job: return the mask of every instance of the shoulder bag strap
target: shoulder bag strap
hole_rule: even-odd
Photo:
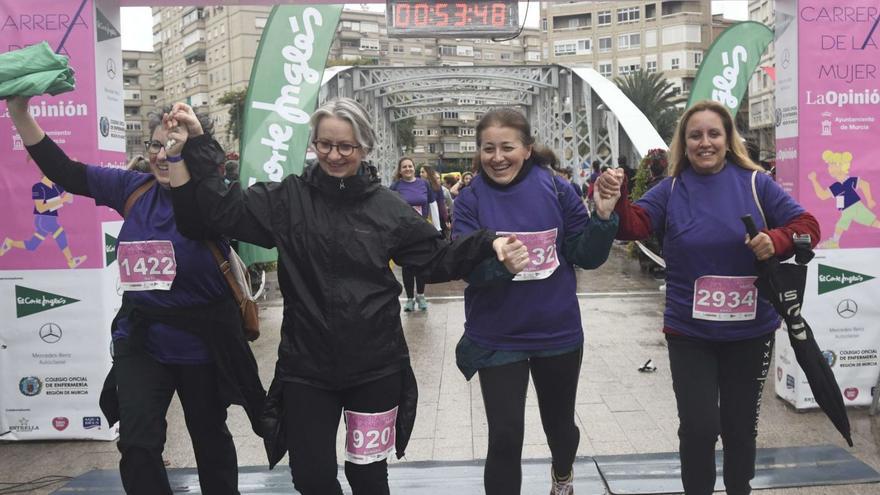
[[[756,183],[758,171],[756,170],[752,172],[751,183],[751,187],[754,200],[764,223],[765,228],[771,228],[768,224],[761,204],[759,198],[757,191]]]
[[[205,243],[211,252],[223,276],[231,290],[236,303],[241,304],[244,298],[242,291],[235,279],[234,274],[232,273],[230,261],[225,258],[220,251],[215,242],[206,239]]]
[[[156,184],[156,179],[150,179],[134,190],[126,200],[123,210],[122,215],[124,219],[129,216],[130,211],[137,200],[151,188]]]

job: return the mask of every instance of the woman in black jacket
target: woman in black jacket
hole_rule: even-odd
[[[365,110],[353,99],[341,98],[326,103],[313,114],[311,122],[318,163],[308,166],[301,176],[290,175],[279,183],[258,183],[243,191],[237,184],[227,187],[213,165],[223,153],[217,142],[204,135],[189,106],[178,103],[172,116],[190,135],[183,151],[186,167],[172,164],[172,183],[179,223],[196,200],[203,225],[240,240],[279,250],[279,284],[285,301],[278,361],[267,410],[270,463],[276,462],[288,449],[294,486],[304,495],[342,494],[336,475],[336,434],[341,413],[346,415],[346,476],[355,494],[388,494],[386,458],[395,451],[402,456],[414,422],[417,393],[401,324],[399,297],[401,288],[389,267],[389,259],[402,266],[416,267],[431,283],[460,278],[481,263],[502,264],[513,274],[521,270],[529,260],[526,248],[513,237],[499,238],[484,229],[450,244],[395,193],[380,185],[374,168],[363,162],[376,141]],[[271,440],[283,434],[286,447],[275,450]]]

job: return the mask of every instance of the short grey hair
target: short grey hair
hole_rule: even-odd
[[[315,139],[318,126],[321,120],[326,117],[334,117],[342,119],[348,122],[352,125],[357,144],[361,146],[366,155],[375,147],[376,136],[369,119],[366,110],[360,103],[353,99],[344,97],[338,97],[327,101],[317,109],[311,116],[312,140]]]

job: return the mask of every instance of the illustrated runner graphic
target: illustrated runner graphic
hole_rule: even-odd
[[[58,210],[73,201],[73,195],[65,191],[62,187],[57,185],[44,175],[41,180],[32,186],[32,198],[34,202],[34,232],[30,238],[25,240],[16,240],[6,237],[0,247],[0,257],[13,248],[22,249],[29,251],[35,251],[47,237],[52,237],[64,255],[69,268],[75,268],[79,266],[86,260],[87,256],[73,256],[69,247],[65,230],[58,222]]]

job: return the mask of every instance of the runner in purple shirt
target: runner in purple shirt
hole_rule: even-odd
[[[424,179],[416,176],[415,165],[412,159],[408,157],[402,157],[398,162],[394,183],[390,186],[391,190],[395,191],[421,216],[432,223],[437,230],[441,232],[439,213],[436,199],[429,183]],[[425,279],[417,275],[416,271],[412,267],[402,266],[402,273],[403,283],[407,298],[403,308],[404,312],[412,312],[417,304],[419,310],[427,310],[428,306],[425,295]]]
[[[653,233],[662,234],[667,281],[664,327],[680,424],[679,431],[682,482],[687,495],[711,495],[716,478],[715,449],[719,432],[724,444],[724,487],[729,495],[749,495],[755,470],[756,440],[761,396],[770,361],[774,333],[781,320],[768,301],[760,298],[753,284],[757,274],[754,261],[793,255],[793,234],[809,234],[814,246],[820,237],[818,223],[751,160],[725,106],[708,100],[696,103],[683,114],[674,136],[669,156],[670,176],[645,193],[635,204],[631,204],[624,193],[615,210],[621,217],[618,238],[630,240],[645,239]],[[597,180],[598,198],[620,193],[627,180],[618,169],[606,172]],[[748,240],[740,217],[749,213],[763,232]]]
[[[487,416],[489,437],[484,479],[486,494],[514,495],[520,493],[522,452],[526,395],[530,374],[536,390],[542,421],[552,455],[551,494],[564,495],[573,494],[573,464],[580,435],[574,419],[574,407],[584,339],[573,264],[587,269],[596,268],[606,260],[617,229],[617,216],[613,213],[614,197],[597,202],[597,211],[591,219],[583,203],[568,181],[555,175],[550,167],[558,162],[553,152],[535,143],[529,123],[522,114],[509,108],[487,112],[476,128],[478,154],[474,159],[479,172],[457,198],[453,226],[453,239],[484,227],[514,236],[529,248],[529,264],[518,276],[508,275],[498,261],[485,261],[467,279],[469,284],[465,291],[465,332],[456,349],[457,364],[468,380],[478,372]]]
[[[30,154],[46,176],[61,187],[56,189],[41,188],[40,195],[73,194],[94,198],[96,204],[109,206],[125,217],[116,244],[120,285],[124,291],[122,306],[113,323],[113,366],[102,391],[100,405],[110,425],[119,420],[120,473],[126,494],[168,495],[172,493],[162,457],[166,432],[166,414],[175,391],[179,397],[192,441],[202,493],[238,495],[236,449],[226,423],[226,410],[230,403],[242,404],[255,426],[265,398],[253,356],[243,336],[238,308],[206,242],[215,242],[228,253],[229,245],[207,230],[187,232],[193,239],[180,234],[173,211],[168,162],[179,161],[182,142],[173,147],[159,113],[150,120],[151,140],[146,143],[151,175],[112,167],[89,166],[72,160],[48,137],[29,113],[29,97],[14,97],[7,100],[9,114]],[[136,200],[128,205],[134,191],[140,191]]]

